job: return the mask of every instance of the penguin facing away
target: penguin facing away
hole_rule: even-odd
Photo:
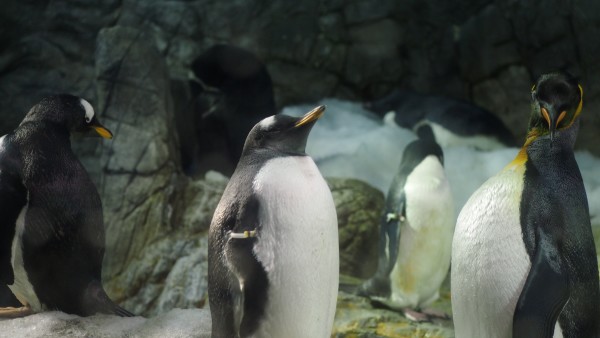
[[[71,149],[70,136],[72,132],[93,133],[106,138],[112,138],[111,132],[100,124],[91,105],[83,99],[65,94],[45,98],[28,112],[18,128],[0,139],[0,240],[0,283],[8,287],[24,307],[0,309],[0,316],[13,317],[48,310],[59,310],[67,313],[85,316],[101,313],[132,316],[129,312],[117,306],[108,298],[101,284],[101,271],[104,252],[105,238],[101,199],[88,174]]]
[[[451,278],[452,305],[456,337],[600,337],[600,302],[597,260],[590,222],[587,198],[573,149],[579,127],[579,116],[582,110],[583,90],[574,78],[567,74],[553,73],[541,76],[532,90],[533,104],[526,141],[515,159],[498,174],[487,181],[468,200],[459,215],[453,242]]]
[[[249,133],[240,160],[215,212],[209,231],[208,278],[209,299],[212,318],[212,337],[327,337],[331,334],[336,306],[339,274],[339,249],[336,211],[331,192],[312,159],[304,153],[308,135],[313,125],[324,112],[325,106],[319,106],[302,117],[296,118],[280,114],[263,119]]]
[[[489,150],[517,146],[513,135],[500,119],[491,112],[466,101],[417,93],[412,91],[396,89],[386,96],[373,102],[366,103],[365,107],[382,117],[387,124],[416,131],[423,124],[430,125],[438,143],[443,147],[462,146],[471,146],[481,150]]]
[[[420,310],[439,298],[439,288],[447,275],[450,264],[452,238],[455,222],[454,206],[451,191],[444,170],[442,149],[436,142],[431,128],[425,125],[418,129],[419,138],[408,145],[404,150],[400,167],[389,189],[380,225],[379,260],[377,273],[358,288],[358,294],[369,297],[373,300],[392,308],[402,310],[409,319],[420,321],[432,319],[443,315],[431,309]]]

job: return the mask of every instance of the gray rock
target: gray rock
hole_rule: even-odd
[[[359,180],[336,178],[327,178],[334,200],[338,217],[340,252],[340,273],[353,276],[365,278],[372,276],[377,268],[379,231],[379,222],[384,203],[384,196],[380,191]]]
[[[513,33],[510,22],[506,19],[501,11],[494,5],[488,6],[476,16],[469,19],[460,29],[460,60],[461,72],[472,82],[477,82],[483,79],[488,78],[499,69],[504,68],[508,65],[518,63],[520,59],[517,42],[511,39]],[[486,36],[484,39],[477,38],[482,35]]]

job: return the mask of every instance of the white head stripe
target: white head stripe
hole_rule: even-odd
[[[259,122],[259,124],[262,128],[263,130],[267,129],[272,125],[275,123],[275,117],[273,116],[269,116],[271,117],[268,117]]]
[[[85,111],[85,118],[88,123],[92,120],[95,114],[94,110],[90,103],[84,99],[80,99],[80,102],[83,107],[84,107]]]

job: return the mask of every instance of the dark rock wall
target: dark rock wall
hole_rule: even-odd
[[[529,90],[533,79],[543,72],[563,67],[582,77],[586,95],[586,110],[579,146],[600,155],[600,143],[592,141],[600,126],[600,117],[594,113],[600,106],[600,85],[595,80],[600,74],[600,44],[596,38],[600,29],[600,4],[592,0],[569,1],[555,0],[496,1],[492,0],[430,1],[356,0],[308,0],[301,3],[286,1],[227,1],[207,0],[197,1],[119,0],[99,1],[64,0],[60,1],[8,1],[0,14],[2,55],[0,59],[0,134],[16,126],[25,111],[45,95],[55,92],[70,92],[95,100],[94,62],[97,34],[103,28],[118,25],[139,29],[152,38],[173,79],[186,78],[193,59],[214,43],[228,43],[249,49],[265,61],[273,78],[278,105],[315,100],[328,96],[362,100],[379,97],[394,87],[412,88],[418,91],[469,99],[497,113],[521,138],[524,134],[529,106]]]

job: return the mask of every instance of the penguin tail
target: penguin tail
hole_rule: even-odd
[[[83,306],[84,312],[88,315],[92,315],[97,313],[112,314],[122,317],[134,317],[134,314],[115,304],[108,296],[99,281],[93,281],[87,287],[83,296]]]

